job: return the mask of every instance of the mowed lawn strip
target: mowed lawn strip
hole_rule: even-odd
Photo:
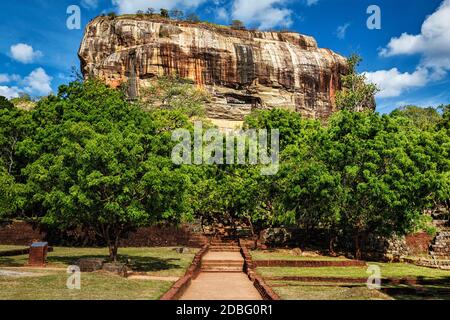
[[[391,300],[392,298],[376,290],[370,290],[366,287],[362,286],[347,287],[341,286],[331,286],[306,284],[299,286],[292,286],[272,287],[275,292],[284,300]]]
[[[11,245],[0,245],[0,253],[2,252],[9,251],[25,249],[27,249],[30,247],[28,246]]]
[[[382,282],[382,288],[385,292],[380,292],[376,290],[369,290],[365,284],[352,283],[351,278],[358,278],[367,279],[370,274],[366,274],[367,268],[361,267],[330,267],[308,268],[274,267],[261,267],[257,268],[257,272],[265,278],[293,276],[304,277],[328,277],[349,278],[348,283],[318,282],[309,282],[269,280],[268,283],[282,299],[293,300],[306,300],[310,299],[317,300],[344,300],[391,299],[450,299],[450,270],[443,270],[421,267],[404,263],[367,263],[374,265],[379,265],[382,278],[395,279],[409,278],[420,280],[421,284],[416,286],[403,284],[395,285]],[[417,291],[417,287],[422,290]]]
[[[68,273],[61,271],[54,272],[46,272],[45,275],[30,277],[4,277],[0,276],[0,300],[155,300],[160,298],[171,286],[174,282],[164,281],[151,281],[131,280],[102,272],[86,273],[81,273],[81,289],[69,290],[66,285],[68,278]]]
[[[66,284],[69,276],[66,271],[67,266],[74,264],[79,258],[107,258],[109,251],[105,248],[71,248],[55,247],[53,252],[48,253],[48,269],[42,268],[35,269],[29,268],[7,269],[13,267],[22,267],[28,262],[28,255],[8,257],[0,257],[0,269],[26,273],[29,275],[20,277],[0,276],[0,299],[7,300],[13,299],[22,300],[153,300],[158,299],[173,285],[174,281],[161,281],[130,279],[123,278],[116,275],[100,271],[92,273],[81,273],[81,290],[68,290]],[[160,247],[156,248],[121,248],[119,252],[121,261],[129,261],[134,271],[141,272],[151,276],[170,277],[182,276],[192,261],[198,249],[190,249],[188,253],[179,254],[171,247]],[[29,272],[37,274],[30,277]],[[52,268],[61,268],[60,272]]]
[[[332,277],[355,278],[367,278],[369,275],[366,267],[329,267],[307,268],[283,267],[259,267],[257,269],[258,273],[264,277],[279,277],[288,276],[311,277]],[[381,275],[382,278],[414,278],[437,279],[450,279],[450,270],[444,270],[421,267],[404,263],[367,263],[370,265],[376,265],[380,267]]]
[[[252,259],[256,261],[261,260],[285,260],[314,261],[348,261],[349,259],[342,257],[320,256],[301,256],[292,254],[289,250],[254,250],[256,251],[251,251]]]

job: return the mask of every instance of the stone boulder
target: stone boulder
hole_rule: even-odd
[[[81,258],[83,259],[79,259],[76,263],[77,266],[79,266],[81,272],[94,272],[102,269],[105,262],[105,259],[97,258]]]
[[[95,18],[87,26],[79,51],[81,70],[85,77],[96,77],[115,87],[125,84],[131,97],[139,96],[141,89],[147,87],[155,77],[175,74],[182,78],[190,80],[210,93],[211,98],[207,108],[209,118],[218,120],[241,121],[254,109],[281,108],[298,112],[307,117],[314,118],[326,118],[336,111],[335,98],[336,91],[342,89],[341,76],[348,72],[347,60],[342,56],[328,49],[319,48],[314,38],[292,32],[268,32],[245,30],[237,30],[200,23],[194,23],[128,15],[114,18],[106,17]]]

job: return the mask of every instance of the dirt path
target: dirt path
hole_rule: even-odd
[[[208,271],[204,271],[200,273],[196,280],[192,281],[190,286],[180,300],[262,300],[261,296],[247,276],[243,271],[239,272],[237,266],[241,266],[241,271],[244,260],[240,253],[236,252],[210,252],[203,258],[202,263]],[[219,271],[210,271],[212,270],[221,270]]]

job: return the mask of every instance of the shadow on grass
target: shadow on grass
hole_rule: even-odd
[[[172,258],[168,258],[164,259],[153,257],[147,257],[128,255],[119,255],[119,262],[127,263],[132,270],[138,272],[151,272],[167,270],[182,269],[183,267],[178,263],[181,259]],[[103,259],[107,260],[107,257],[103,255],[85,255],[83,256],[52,256],[47,258],[48,263],[56,263],[66,265],[73,265],[80,259],[94,258]]]
[[[0,257],[0,266],[7,267],[23,267],[28,261],[28,256],[22,260],[18,260],[17,258],[21,256],[12,256],[10,257]],[[24,261],[25,259],[25,263]]]
[[[393,284],[389,284],[381,290],[385,293],[396,299],[404,300],[419,299],[435,299],[450,300],[450,276],[445,276],[447,277],[434,278],[417,277],[413,284],[409,281],[400,281]]]

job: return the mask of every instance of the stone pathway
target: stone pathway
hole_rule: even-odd
[[[191,285],[181,298],[180,300],[262,300],[261,296],[247,276],[243,271],[244,260],[235,244],[219,243],[213,243],[209,252],[202,258],[202,271],[196,279],[192,281]]]
[[[3,269],[1,270],[0,271],[0,277],[31,277],[44,276],[45,274],[36,273],[30,272],[21,272],[9,270],[5,270]]]
[[[218,273],[220,272],[212,273],[202,272],[196,280],[192,281],[191,285],[180,300],[258,300],[262,300],[261,296],[248,278],[245,273]]]

